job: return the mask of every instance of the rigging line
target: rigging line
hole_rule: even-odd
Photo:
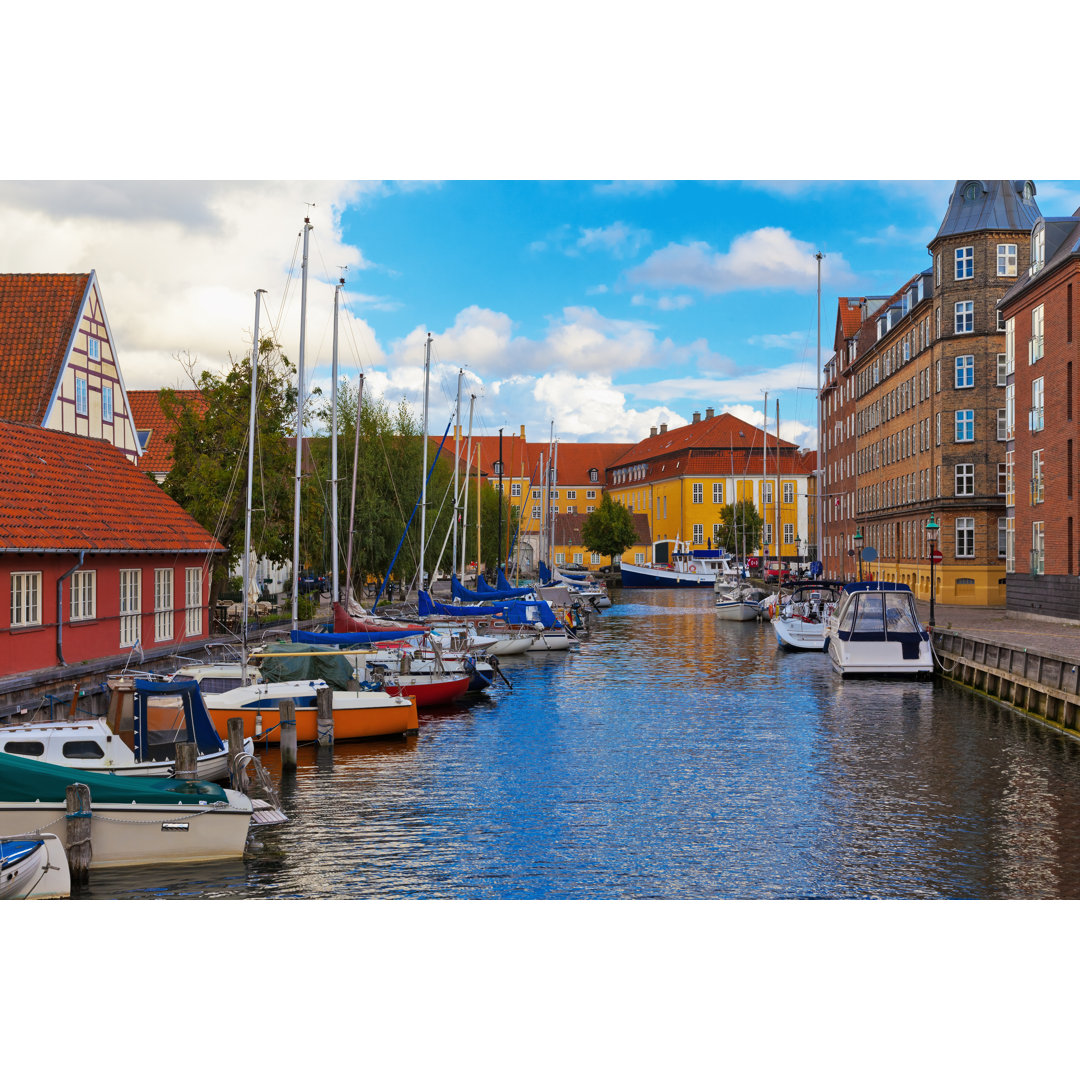
[[[282,326],[287,304],[290,295],[291,287],[294,283],[298,261],[300,257],[303,229],[301,229],[296,238],[288,272],[287,272],[281,298],[277,320],[270,319],[272,325]]]

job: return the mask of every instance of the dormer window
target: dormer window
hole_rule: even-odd
[[[1032,232],[1031,241],[1031,262],[1029,274],[1034,274],[1042,269],[1045,259],[1045,227],[1040,225]]]
[[[968,201],[974,201],[979,198],[981,191],[981,185],[977,182],[971,180],[964,188],[962,194],[963,198]]]
[[[1029,201],[1033,200],[1036,195],[1036,189],[1034,184],[1030,181],[1026,181],[1023,188],[1022,196],[1024,200]]]
[[[589,476],[590,482],[598,482],[598,470],[594,468],[589,470]]]

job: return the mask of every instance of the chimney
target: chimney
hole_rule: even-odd
[[[520,435],[521,439],[525,440],[525,426],[523,423],[520,428]]]
[[[660,434],[667,433],[668,427],[667,423],[660,424]]]
[[[714,418],[714,409],[709,407],[706,411],[706,419],[710,419]]]
[[[700,423],[701,415],[699,411],[695,411],[693,414],[692,423],[695,424]]]
[[[657,429],[654,425],[650,429],[650,438],[657,436]]]

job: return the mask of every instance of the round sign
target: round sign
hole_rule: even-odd
[[[933,565],[937,565],[941,563],[943,558],[942,551],[935,549],[930,553],[930,560]]]
[[[854,558],[856,554],[855,549],[848,549],[847,553],[848,557]]]
[[[873,562],[877,560],[878,554],[875,548],[871,547],[864,547],[862,550],[862,557],[865,562]]]

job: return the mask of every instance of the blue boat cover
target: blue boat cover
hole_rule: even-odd
[[[190,680],[166,682],[136,679],[134,685],[134,751],[137,761],[148,761],[154,758],[153,750],[162,744],[153,739],[149,721],[149,705],[155,699],[182,698],[185,721],[175,726],[184,728],[184,734],[180,741],[195,742],[199,755],[222,752],[226,747],[208,715],[198,682]]]
[[[399,641],[421,636],[425,631],[400,629],[376,632],[358,632],[336,633],[330,632],[316,633],[308,631],[290,631],[291,642],[307,644],[340,646],[347,645],[351,646],[373,644],[389,641]]]
[[[433,600],[426,591],[422,590],[418,594],[419,612],[422,617],[430,615],[500,617],[510,624],[534,624],[539,621],[545,629],[550,629],[559,623],[549,604],[542,600],[528,600],[521,598],[510,601],[488,605],[445,605]]]
[[[512,589],[505,590],[495,589],[480,578],[476,592],[464,587],[454,574],[451,578],[451,588],[452,594],[455,599],[471,600],[484,602],[508,600],[518,597],[531,594],[531,589]]]
[[[553,583],[552,574],[542,559],[538,562],[539,577],[540,585],[548,585]]]

